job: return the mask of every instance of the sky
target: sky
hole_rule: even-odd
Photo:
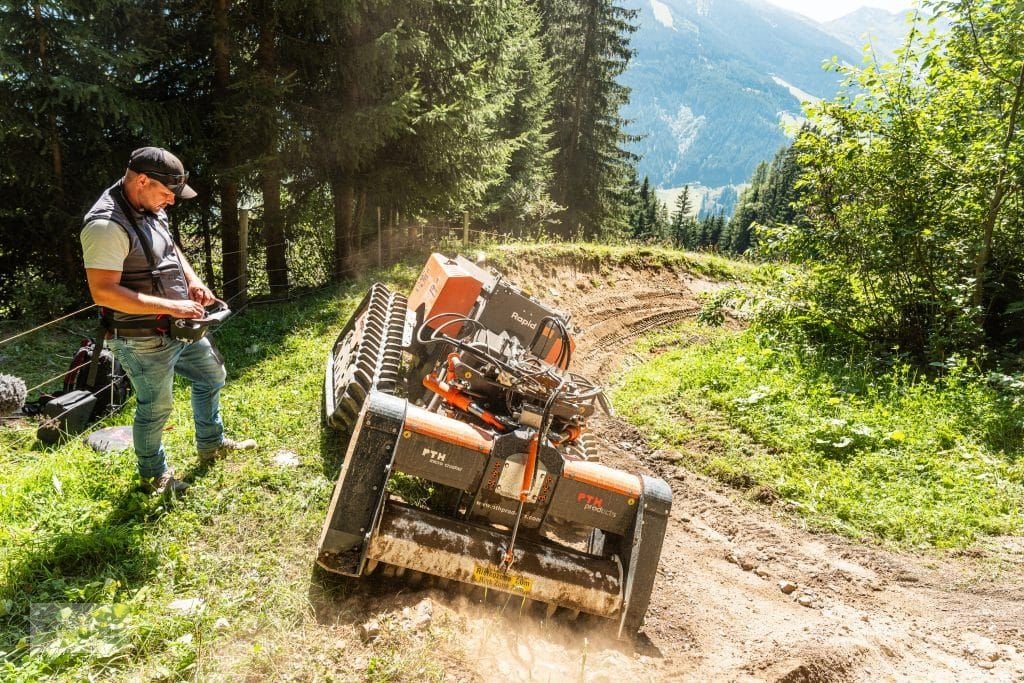
[[[864,6],[881,8],[891,11],[904,11],[912,7],[912,0],[787,0],[766,0],[770,3],[807,16],[817,21],[826,21],[838,18]]]

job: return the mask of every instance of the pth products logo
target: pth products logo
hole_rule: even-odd
[[[583,503],[583,509],[589,511],[613,518],[619,516],[616,512],[612,510],[604,508],[604,501],[601,497],[583,492],[577,493],[577,503]]]
[[[515,312],[510,315],[512,319],[520,324],[525,326],[532,330],[536,328],[538,323],[529,320]]]

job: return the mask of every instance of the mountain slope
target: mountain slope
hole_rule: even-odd
[[[834,55],[843,61],[860,62],[857,52],[804,18],[756,0],[628,0],[623,5],[639,10],[638,29],[631,42],[637,54],[621,80],[632,89],[631,102],[624,110],[631,133],[643,136],[631,149],[641,156],[640,175],[648,175],[655,186],[670,187],[691,184],[718,186],[746,182],[758,162],[769,158],[788,140],[780,124],[800,116],[800,92],[816,97],[832,96],[839,81],[837,74],[822,70],[822,63]]]
[[[902,45],[908,31],[907,12],[890,12],[881,8],[862,7],[847,15],[822,24],[822,29],[858,51],[862,50],[864,45],[869,44],[882,61],[892,60],[894,51]]]

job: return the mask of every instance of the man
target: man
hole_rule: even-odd
[[[85,216],[81,239],[88,284],[93,300],[103,311],[109,346],[131,380],[138,401],[133,426],[133,438],[143,490],[149,493],[183,493],[190,485],[174,477],[174,470],[168,467],[161,436],[172,409],[173,374],[177,372],[192,383],[191,397],[199,462],[204,466],[234,450],[256,448],[253,440],[238,442],[225,438],[219,407],[219,392],[227,378],[222,359],[207,337],[190,344],[168,336],[171,320],[204,318],[206,306],[216,301],[212,293],[198,277],[170,235],[165,209],[177,200],[196,197],[181,161],[165,149],[145,146],[132,152],[124,177],[105,191]]]

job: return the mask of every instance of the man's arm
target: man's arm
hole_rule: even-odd
[[[210,305],[216,300],[212,292],[202,281],[197,275],[189,263],[181,249],[175,244],[176,252],[188,285],[189,297],[194,301],[204,306]]]
[[[172,300],[133,291],[120,285],[121,271],[86,268],[86,273],[89,287],[93,300],[97,305],[109,308],[127,314],[171,315],[176,318],[199,318],[205,316],[205,310],[199,302],[191,300]]]

